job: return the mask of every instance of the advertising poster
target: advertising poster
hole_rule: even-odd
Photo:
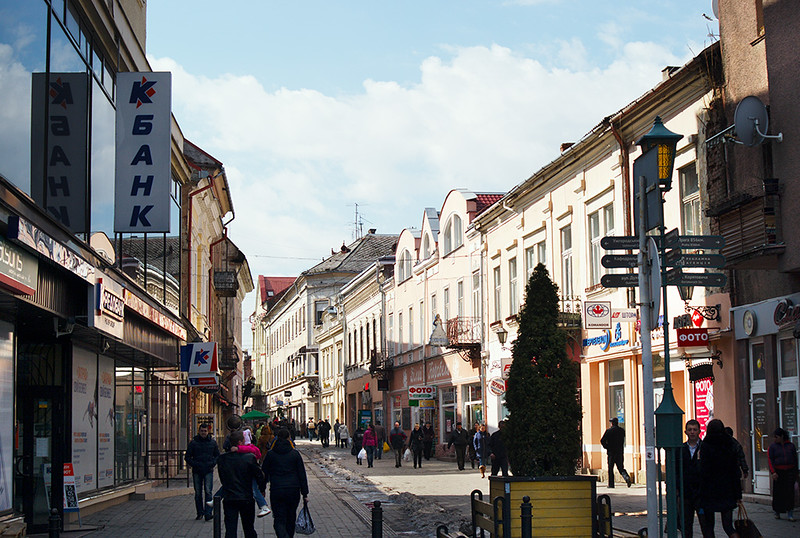
[[[114,485],[114,445],[115,419],[114,408],[115,386],[115,371],[114,360],[100,355],[98,363],[97,418],[97,487],[101,488]]]
[[[12,325],[0,321],[0,512],[12,509],[13,451],[14,395],[14,372],[13,339]]]
[[[76,489],[79,494],[96,488],[98,410],[97,405],[97,370],[96,355],[88,351],[75,347],[73,351],[72,384],[72,461],[75,477]]]
[[[714,418],[713,393],[713,381],[710,379],[706,379],[695,382],[694,386],[695,398],[695,416],[700,424],[701,434],[701,438],[705,437],[706,427],[709,421]]]

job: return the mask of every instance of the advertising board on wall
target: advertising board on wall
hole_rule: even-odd
[[[0,428],[0,511],[10,510],[12,506],[13,459],[14,441],[14,430],[10,425],[14,424],[14,363],[13,326],[5,322],[0,322],[0,424],[9,426]]]
[[[72,461],[74,469],[77,490],[79,494],[85,491],[96,489],[98,412],[97,401],[98,394],[97,387],[97,359],[95,354],[91,352],[78,347],[73,347],[72,391]]]
[[[115,430],[115,364],[113,359],[101,355],[98,359],[97,393],[97,487],[102,488],[114,485]]]

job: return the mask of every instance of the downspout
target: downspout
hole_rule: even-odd
[[[189,199],[188,206],[189,204],[187,234],[187,247],[189,255],[189,277],[187,280],[187,295],[189,314],[189,320],[192,321],[191,310],[192,303],[191,284],[192,279],[191,274],[192,231],[193,229],[193,197],[200,194],[213,187],[214,179],[219,175],[225,171],[223,170],[213,176],[209,176],[209,184],[188,194]]]
[[[614,122],[609,120],[608,123],[611,131],[615,139],[619,146],[621,155],[621,174],[623,183],[622,188],[623,214],[624,214],[623,225],[623,235],[628,236],[632,235],[631,222],[632,210],[631,206],[630,173],[630,157],[627,143],[622,136]],[[627,288],[628,300],[628,306],[631,307],[635,306],[635,288]],[[628,251],[629,254],[633,251]]]

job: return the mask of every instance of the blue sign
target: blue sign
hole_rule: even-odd
[[[582,342],[583,347],[587,347],[595,345],[600,346],[603,352],[607,352],[611,347],[615,347],[627,345],[630,341],[627,339],[623,340],[622,338],[621,323],[616,323],[614,330],[614,337],[612,341],[611,330],[604,330],[602,335],[591,338],[584,339]]]

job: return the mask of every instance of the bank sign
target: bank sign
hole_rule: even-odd
[[[170,197],[171,181],[170,143],[171,121],[171,73],[167,72],[117,73],[116,160],[114,232],[122,233],[170,232]]]
[[[591,338],[587,338],[582,341],[582,347],[599,346],[603,352],[607,352],[613,347],[617,347],[627,345],[630,341],[627,339],[623,339],[621,323],[617,322],[614,327],[613,340],[612,338],[612,334],[610,330],[604,330],[602,335]]]
[[[124,319],[125,303],[123,286],[110,278],[106,275],[98,276],[94,289],[90,292],[92,300],[89,311],[94,315],[89,315],[89,326],[122,340],[124,335]]]

